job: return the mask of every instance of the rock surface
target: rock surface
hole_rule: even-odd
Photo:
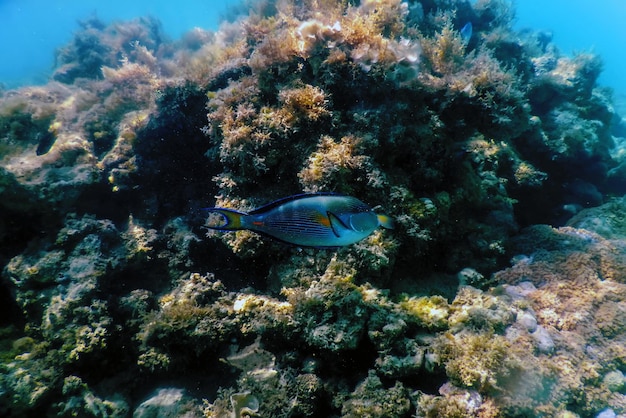
[[[155,20],[143,19],[106,25],[94,19],[84,22],[72,41],[58,52],[58,67],[47,85],[0,92],[0,416],[266,416],[387,417],[606,416],[626,414],[623,375],[626,365],[626,236],[624,196],[624,121],[614,113],[609,92],[596,84],[600,60],[592,55],[562,56],[545,35],[512,31],[513,6],[506,0],[468,2],[377,0],[347,2],[289,0],[257,4],[255,12],[223,25],[216,33],[196,29],[179,41],[168,40]],[[207,234],[202,208],[220,206],[244,211],[302,191],[345,193],[359,198],[395,219],[395,230],[379,230],[357,244],[334,250],[294,248],[247,231]],[[471,38],[460,33],[467,21],[473,23]]]

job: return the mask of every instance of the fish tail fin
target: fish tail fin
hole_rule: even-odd
[[[207,219],[205,226],[211,229],[217,230],[228,231],[244,229],[245,228],[242,223],[242,217],[248,214],[229,209],[212,207],[212,208],[203,209],[208,212]]]
[[[394,228],[394,224],[393,219],[389,216],[381,214],[377,214],[379,225],[386,229],[392,229]]]

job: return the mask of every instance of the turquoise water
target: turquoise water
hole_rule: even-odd
[[[174,2],[168,1],[132,1],[113,0],[104,2],[96,0],[72,1],[2,0],[0,4],[0,39],[13,39],[12,43],[3,41],[0,51],[0,82],[11,87],[22,84],[45,83],[54,62],[54,50],[68,42],[76,29],[78,20],[94,15],[105,21],[130,19],[148,15],[156,17],[161,21],[166,32],[173,38],[177,38],[193,27],[216,29],[227,8],[239,2],[235,0]],[[626,64],[626,57],[621,46],[626,45],[626,29],[623,24],[626,20],[626,2],[619,0],[607,0],[591,3],[586,0],[520,0],[515,3],[518,29],[528,28],[551,31],[557,46],[566,54],[591,51],[600,55],[604,63],[604,70],[599,82],[613,88],[618,96],[626,96],[626,78],[621,76]]]
[[[130,1],[118,0],[102,1],[96,0],[74,1],[0,0],[0,37],[3,41],[0,47],[0,82],[10,87],[21,85],[45,83],[54,64],[54,50],[70,41],[72,35],[78,28],[78,21],[95,16],[108,23],[114,20],[127,20],[143,16],[153,16],[160,20],[166,33],[175,39],[194,27],[215,30],[228,7],[239,2],[235,0],[174,2],[168,1]]]
[[[613,88],[617,98],[623,101],[626,96],[626,79],[623,75],[626,64],[626,54],[624,54],[624,45],[626,45],[626,28],[623,24],[626,20],[626,3],[622,0],[604,0],[600,2],[590,2],[586,0],[520,0],[515,3],[517,20],[516,28],[530,28],[538,30],[547,30],[553,32],[553,41],[563,53],[568,54],[579,52],[592,52],[601,56],[605,68],[599,79],[599,83]]]

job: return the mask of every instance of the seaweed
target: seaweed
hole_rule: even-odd
[[[180,40],[168,40],[154,18],[104,24],[93,18],[82,23],[72,40],[57,52],[57,67],[48,85],[0,91],[0,298],[4,312],[0,332],[0,415],[121,416],[152,414],[295,416],[594,416],[606,410],[623,415],[625,355],[622,337],[625,322],[623,199],[611,200],[611,193],[623,195],[623,123],[612,108],[610,92],[597,85],[602,61],[592,54],[561,55],[546,34],[513,31],[514,7],[508,0],[253,1],[243,17],[224,22],[217,32],[195,29]],[[301,192],[337,192],[354,196],[394,218],[394,230],[379,230],[352,246],[328,250],[294,248],[246,231],[228,233],[206,232],[203,207],[219,206],[244,211]]]

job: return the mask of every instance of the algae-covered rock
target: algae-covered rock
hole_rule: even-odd
[[[436,396],[420,393],[417,397],[417,409],[419,416],[432,417],[446,416],[455,417],[496,417],[502,414],[496,405],[490,399],[484,399],[477,391],[460,389],[450,385],[443,385],[440,390],[440,396]]]
[[[203,416],[200,405],[191,398],[185,394],[183,390],[176,388],[160,388],[133,411],[133,418],[168,417],[173,417],[198,418]]]
[[[67,401],[61,402],[55,405],[56,412],[56,416],[63,417],[81,416],[90,417],[100,417],[104,416],[117,417],[126,417],[131,412],[127,400],[118,394],[114,394],[109,398],[102,398],[96,395],[76,376],[69,376],[64,379],[62,391],[64,395],[68,397]]]
[[[385,417],[389,416],[400,417],[408,416],[410,409],[410,402],[406,388],[398,381],[392,388],[385,388],[379,378],[374,374],[370,374],[365,380],[358,385],[343,405],[341,413],[343,417],[361,416],[378,417]]]
[[[72,40],[57,52],[57,67],[49,84],[0,92],[0,402],[0,414],[8,416],[277,416],[383,416],[591,416],[626,413],[622,374],[626,365],[623,332],[626,323],[623,200],[606,194],[623,195],[623,123],[613,109],[608,91],[598,86],[599,58],[589,54],[562,56],[546,34],[512,30],[513,6],[509,1],[301,1],[253,2],[254,8],[212,33],[198,28],[179,41],[168,40],[153,18],[106,24],[93,19],[83,22]],[[207,232],[206,208],[216,206],[244,212],[303,191],[353,195],[394,220],[394,230],[379,229],[355,245],[334,249],[296,248],[249,231]]]

